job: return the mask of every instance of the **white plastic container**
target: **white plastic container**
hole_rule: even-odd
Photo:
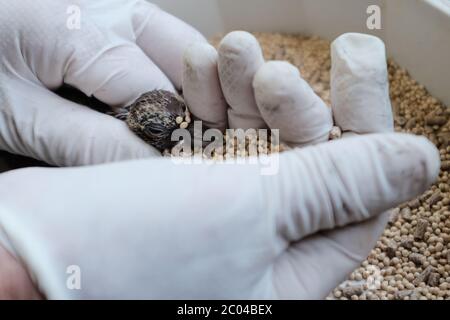
[[[346,32],[358,32],[374,34],[382,38],[386,43],[389,56],[410,72],[413,77],[427,88],[431,94],[450,107],[450,0],[153,0],[152,2],[174,14],[196,27],[208,37],[238,29],[254,31],[300,33],[319,36],[332,40],[339,35]],[[368,30],[367,20],[370,15],[366,11],[370,5],[378,5],[381,10],[381,30]]]

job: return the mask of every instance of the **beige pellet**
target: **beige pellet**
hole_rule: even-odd
[[[183,117],[180,116],[176,118],[176,123],[179,125],[181,125],[184,120]]]
[[[183,129],[187,129],[189,125],[188,122],[183,122],[180,124],[180,128]]]

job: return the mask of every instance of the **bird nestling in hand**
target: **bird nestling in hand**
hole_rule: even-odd
[[[131,105],[121,109],[118,113],[114,114],[115,117],[126,122],[129,128],[138,136],[149,144],[162,151],[173,148],[179,141],[172,141],[171,137],[174,130],[179,129],[190,129],[191,125],[191,115],[183,99],[180,95],[164,90],[155,90],[142,95]]]

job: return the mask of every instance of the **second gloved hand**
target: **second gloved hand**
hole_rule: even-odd
[[[160,156],[159,152],[134,135],[123,122],[57,96],[52,91],[65,83],[77,88],[89,96],[93,96],[112,107],[122,107],[132,102],[142,94],[155,89],[163,89],[174,91],[181,88],[184,50],[192,43],[206,41],[196,30],[144,0],[79,0],[75,1],[63,0],[22,0],[18,1],[0,1],[0,131],[0,150],[35,158],[56,166],[76,166],[102,163],[130,159]]]
[[[140,298],[159,299],[207,299],[324,298],[367,255],[367,247],[373,246],[384,226],[380,223],[364,228],[374,219],[379,219],[384,211],[422,193],[436,178],[439,171],[439,154],[431,143],[423,138],[400,134],[383,134],[356,137],[289,152],[270,158],[279,162],[279,172],[270,176],[261,175],[262,165],[177,165],[163,158],[72,169],[25,169],[0,175],[0,242],[23,262],[40,290],[47,298],[64,299]],[[81,288],[75,290],[69,285],[73,270],[77,270]]]

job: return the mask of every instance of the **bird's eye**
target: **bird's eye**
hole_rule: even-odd
[[[156,128],[146,128],[146,131],[152,134],[160,134],[164,131],[163,130]]]

